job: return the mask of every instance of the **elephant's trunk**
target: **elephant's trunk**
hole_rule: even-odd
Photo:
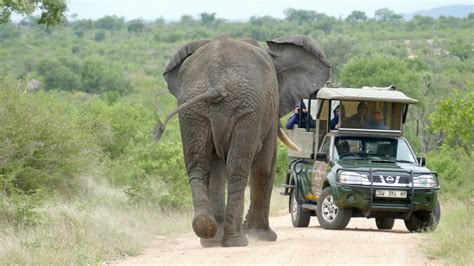
[[[171,118],[176,114],[179,112],[188,108],[192,105],[199,102],[209,100],[213,100],[213,99],[226,95],[217,89],[212,89],[208,91],[199,95],[192,99],[179,106],[172,111],[167,115],[165,120],[163,123],[158,119],[154,132],[156,140],[160,139],[165,129],[166,125]]]
[[[279,127],[278,134],[278,136],[280,139],[289,149],[294,151],[298,153],[299,152],[301,151],[301,148],[299,147],[292,141],[288,137],[281,127]]]

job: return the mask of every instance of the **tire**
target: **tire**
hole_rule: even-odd
[[[427,232],[435,230],[440,220],[441,211],[440,209],[440,205],[438,201],[436,201],[434,209],[431,212],[423,211],[414,212],[409,218],[404,221],[407,229],[411,232]]]
[[[290,193],[290,197],[289,208],[291,216],[291,220],[294,227],[308,227],[309,223],[310,223],[311,213],[307,210],[302,207],[297,201],[297,191],[296,189],[292,189]]]
[[[393,228],[394,227],[395,219],[391,218],[375,218],[377,228],[383,230],[381,229],[385,229],[389,230]]]
[[[352,208],[338,208],[333,201],[333,198],[331,192],[331,188],[327,186],[322,192],[318,200],[317,209],[317,215],[319,223],[324,229],[337,230],[341,230],[345,228],[349,222],[351,218],[352,212]]]

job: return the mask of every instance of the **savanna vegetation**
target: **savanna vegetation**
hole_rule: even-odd
[[[26,17],[20,23],[0,23],[0,263],[19,264],[83,264],[98,263],[123,256],[138,254],[156,236],[188,230],[191,198],[185,175],[178,122],[174,119],[158,144],[152,137],[155,122],[176,106],[176,100],[168,92],[161,74],[168,60],[181,45],[191,40],[212,38],[220,33],[236,38],[253,38],[261,42],[289,34],[305,34],[319,43],[333,67],[332,82],[347,87],[395,85],[410,96],[420,100],[419,104],[411,108],[406,129],[407,136],[419,156],[425,156],[431,169],[438,172],[441,182],[442,217],[437,231],[426,236],[433,241],[425,248],[429,254],[445,259],[448,263],[463,264],[473,261],[474,233],[471,225],[474,218],[473,149],[474,115],[474,12],[466,18],[416,16],[407,22],[390,9],[379,9],[372,18],[360,11],[355,11],[345,19],[332,17],[318,11],[287,9],[283,20],[270,17],[252,17],[246,22],[233,22],[219,18],[213,13],[203,13],[197,18],[186,15],[176,22],[132,20],[109,16],[94,20],[71,20],[53,27],[37,23],[38,18]],[[279,146],[276,184],[280,183],[286,171],[286,149]],[[8,21],[9,14],[2,14],[4,21]]]

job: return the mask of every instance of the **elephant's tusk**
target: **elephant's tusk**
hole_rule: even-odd
[[[301,150],[301,148],[299,147],[290,139],[288,137],[281,127],[280,127],[278,131],[278,136],[283,143],[291,150],[299,153]]]

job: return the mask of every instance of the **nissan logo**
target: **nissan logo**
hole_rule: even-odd
[[[391,176],[387,176],[386,178],[385,176],[385,181],[388,183],[394,183],[395,182],[395,178]]]

